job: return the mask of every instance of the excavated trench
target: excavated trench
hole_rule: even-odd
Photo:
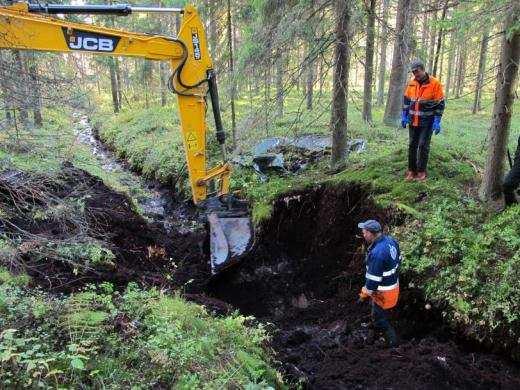
[[[272,324],[273,338],[271,344],[286,379],[292,386],[312,389],[391,388],[435,389],[444,388],[520,388],[520,369],[506,359],[484,352],[481,347],[461,339],[444,325],[438,311],[431,309],[427,310],[420,291],[407,286],[406,275],[401,275],[402,290],[399,304],[391,315],[402,344],[396,349],[385,349],[382,339],[368,344],[369,306],[356,304],[357,294],[364,281],[362,241],[356,224],[361,220],[375,217],[386,225],[394,226],[405,222],[396,211],[379,209],[372,203],[369,189],[360,185],[339,186],[320,186],[313,189],[287,194],[275,202],[272,218],[262,226],[256,249],[241,265],[222,275],[211,283],[208,293],[238,308],[242,313],[253,315],[261,322]]]
[[[85,206],[86,224],[99,238],[103,237],[116,256],[114,268],[86,271],[80,281],[69,264],[49,262],[35,264],[30,273],[42,287],[66,291],[95,281],[111,281],[123,287],[130,281],[140,281],[146,285],[159,285],[165,288],[181,288],[187,298],[203,304],[216,313],[224,313],[236,308],[266,324],[273,336],[270,344],[285,379],[293,387],[320,389],[413,389],[466,388],[486,389],[495,388],[520,389],[520,369],[507,359],[486,352],[477,345],[466,342],[450,331],[436,310],[426,310],[420,291],[408,287],[405,275],[401,275],[401,293],[399,305],[391,315],[402,344],[397,349],[387,349],[379,339],[370,345],[367,340],[369,318],[369,305],[356,305],[357,293],[364,282],[362,241],[356,224],[361,220],[375,217],[389,227],[404,223],[403,217],[393,210],[382,210],[372,203],[370,190],[362,185],[321,186],[284,195],[275,202],[272,217],[261,226],[254,251],[239,265],[224,272],[208,284],[209,266],[202,248],[202,231],[186,229],[184,206],[178,216],[175,207],[167,207],[165,216],[159,215],[151,224],[135,213],[124,196],[115,192],[83,171],[68,166],[64,171],[63,186],[51,191],[53,197],[64,198],[81,190],[88,196]],[[51,221],[33,221],[29,215],[14,222],[32,234],[43,235],[46,240],[68,237],[70,228],[63,230],[66,225],[55,227]],[[0,174],[0,204],[10,205],[13,192],[26,193],[20,179],[4,180]],[[23,257],[27,262],[31,258],[27,252]]]

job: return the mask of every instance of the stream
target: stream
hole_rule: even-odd
[[[161,223],[168,233],[174,229],[182,233],[186,233],[202,226],[196,219],[193,208],[185,202],[177,200],[172,190],[159,182],[145,179],[137,173],[132,172],[127,163],[117,158],[97,137],[87,115],[80,113],[74,113],[73,116],[75,133],[79,142],[89,148],[92,154],[99,162],[104,171],[115,174],[121,185],[128,189],[128,193],[138,207],[141,214],[151,222]]]

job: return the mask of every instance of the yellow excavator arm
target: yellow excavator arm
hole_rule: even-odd
[[[217,119],[217,137],[224,153],[224,134],[221,123],[212,62],[209,53],[204,28],[197,12],[193,6],[188,6],[183,9],[164,9],[136,7],[147,12],[161,10],[182,12],[182,22],[177,38],[132,32],[80,23],[75,23],[64,19],[48,17],[48,13],[87,13],[127,15],[135,10],[129,5],[86,6],[45,5],[22,3],[15,3],[14,5],[0,8],[0,48],[47,51],[64,53],[77,51],[103,55],[137,57],[153,60],[168,61],[173,73],[170,82],[178,97],[181,126],[193,199],[196,204],[205,200],[207,196],[207,186],[210,180],[214,180],[218,185],[218,195],[226,195],[229,191],[230,165],[224,160],[222,164],[211,169],[206,169],[206,104],[205,97],[209,89]]]
[[[250,250],[253,240],[253,230],[246,204],[229,195],[229,179],[231,169],[226,157],[225,136],[221,120],[215,76],[203,25],[194,6],[174,8],[137,7],[124,4],[112,5],[88,5],[34,4],[21,2],[8,6],[0,7],[0,48],[11,49],[48,51],[65,53],[84,52],[101,55],[137,57],[153,60],[168,61],[172,69],[169,86],[177,94],[181,125],[188,171],[194,203],[205,207],[210,228],[211,267],[214,274],[233,263]],[[83,23],[77,23],[61,18],[52,18],[49,14],[83,14],[128,15],[134,12],[178,12],[182,14],[182,23],[176,38],[138,33]],[[210,169],[206,169],[206,96],[209,92],[211,99],[216,128],[216,137],[222,151],[222,163]],[[215,196],[209,197],[208,186],[211,181],[217,184]]]

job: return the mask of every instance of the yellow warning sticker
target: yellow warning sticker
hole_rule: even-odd
[[[197,140],[194,133],[192,132],[188,132],[186,136],[186,142],[188,150],[192,150],[197,149],[198,145]]]

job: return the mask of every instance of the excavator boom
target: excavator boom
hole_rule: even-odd
[[[183,8],[134,7],[126,4],[110,5],[88,5],[30,4],[22,2],[0,8],[0,49],[34,50],[67,53],[84,52],[99,55],[137,57],[169,62],[172,72],[169,82],[170,89],[177,94],[182,134],[191,190],[194,203],[207,212],[210,229],[211,262],[212,272],[216,273],[234,262],[250,249],[253,239],[253,232],[247,207],[229,194],[229,180],[231,169],[226,157],[225,136],[220,115],[217,86],[204,28],[196,9],[189,5]],[[48,14],[83,14],[128,15],[135,12],[177,12],[182,14],[181,26],[176,38],[127,31],[84,23],[77,23],[61,18],[53,18]],[[222,163],[210,169],[206,169],[206,96],[209,92],[216,126],[216,137],[222,151]],[[216,192],[210,194],[208,189],[211,182],[216,183]]]

